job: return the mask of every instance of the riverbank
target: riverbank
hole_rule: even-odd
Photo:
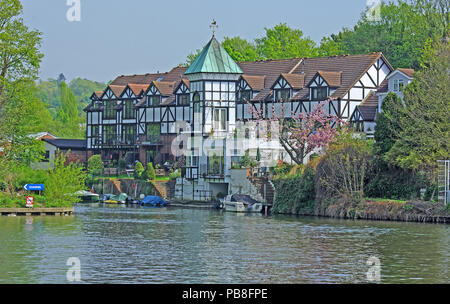
[[[404,202],[392,200],[372,200],[368,199],[360,202],[354,202],[344,199],[332,202],[316,203],[315,208],[299,208],[299,212],[275,212],[279,214],[328,217],[330,218],[371,220],[380,221],[399,221],[410,222],[439,223],[450,224],[450,215],[449,208],[438,203],[418,201],[414,201]]]

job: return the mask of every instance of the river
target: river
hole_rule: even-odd
[[[375,269],[366,262],[372,257],[380,261],[380,283],[448,283],[450,276],[450,226],[441,224],[339,220],[309,217],[245,215],[210,210],[180,209],[130,208],[78,205],[72,217],[0,217],[0,283],[68,283],[66,273],[72,265],[66,266],[68,258],[79,258],[81,283],[322,283],[368,283],[367,271]]]

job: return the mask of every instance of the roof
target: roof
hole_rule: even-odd
[[[114,94],[117,98],[121,98],[120,97],[125,89],[126,87],[126,85],[109,85],[109,87]]]
[[[128,86],[137,97],[142,91],[146,91],[149,86],[148,84],[133,84],[129,83]]]
[[[165,96],[169,96],[173,94],[175,82],[161,81],[159,82],[154,80],[152,84],[157,88],[161,95]]]
[[[43,141],[47,142],[52,145],[60,149],[69,150],[86,150],[87,148],[87,141],[85,140],[71,139],[43,139]]]
[[[48,139],[57,139],[57,137],[48,132],[39,132],[41,133],[33,134],[28,135],[29,138],[33,138],[37,140]]]
[[[411,78],[414,76],[415,70],[413,69],[399,68],[396,70],[398,70],[406,75]]]
[[[341,81],[342,71],[336,72],[322,71],[318,71],[318,73],[327,83],[330,87],[338,87],[341,85]]]
[[[288,83],[291,87],[293,89],[301,89],[304,87],[304,83],[305,75],[303,74],[292,74],[282,73],[281,75]]]
[[[378,97],[375,93],[374,91],[371,91],[367,97],[364,100],[357,108],[359,111],[364,121],[375,121],[376,116],[378,108]]]
[[[206,46],[203,49],[190,66],[185,73],[186,75],[190,74],[199,73],[220,73],[241,74],[243,73],[241,69],[234,61],[228,53],[223,48],[213,36]]]
[[[241,76],[245,81],[252,89],[252,90],[259,91],[263,89],[265,85],[265,80],[266,76],[262,76],[248,75],[244,74]]]

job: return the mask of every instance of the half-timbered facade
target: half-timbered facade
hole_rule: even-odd
[[[87,146],[89,155],[101,154],[104,160],[124,159],[132,166],[136,160],[146,163],[162,164],[177,161],[183,164],[182,177],[176,185],[181,188],[181,197],[197,200],[209,199],[219,193],[228,194],[230,187],[229,171],[233,163],[248,149],[254,156],[256,149],[266,151],[273,164],[278,159],[289,161],[288,156],[277,141],[251,141],[259,135],[246,131],[245,126],[254,122],[256,118],[250,109],[249,103],[259,110],[263,118],[270,118],[274,115],[287,117],[309,112],[323,100],[332,99],[326,106],[327,113],[348,120],[357,107],[379,88],[393,69],[382,53],[335,56],[319,58],[299,58],[235,63],[213,36],[190,67],[177,67],[166,73],[119,76],[102,92],[95,92],[91,98],[92,102],[85,110],[87,114]],[[237,125],[244,126],[244,145],[228,139],[236,137]]]

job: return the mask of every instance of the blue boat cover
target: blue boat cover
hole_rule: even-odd
[[[158,206],[166,206],[167,204],[165,200],[158,196],[148,196],[144,198],[141,203],[145,205]]]

